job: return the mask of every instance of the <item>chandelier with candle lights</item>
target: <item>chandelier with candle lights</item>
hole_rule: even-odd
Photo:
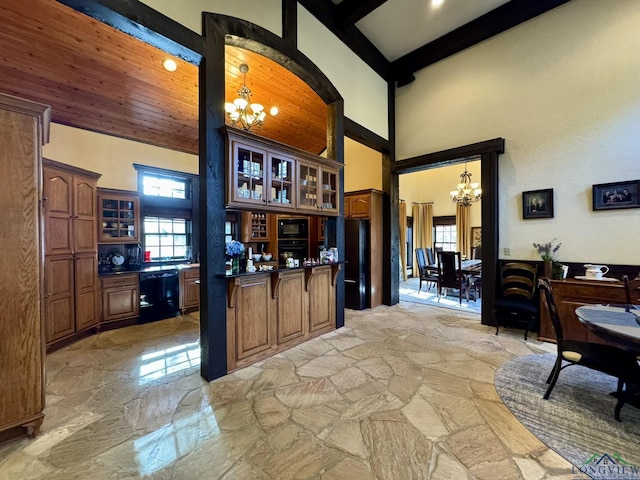
[[[246,85],[246,75],[249,69],[248,65],[243,63],[239,67],[240,72],[244,75],[243,84],[238,91],[238,97],[232,102],[225,102],[225,109],[230,125],[235,126],[239,124],[245,131],[249,131],[253,127],[262,128],[266,115],[263,105],[258,103],[251,103],[252,92]],[[278,108],[274,106],[270,110],[270,115],[275,116],[278,112]]]
[[[450,192],[450,195],[453,203],[459,203],[465,206],[470,206],[471,204],[480,200],[482,192],[479,183],[471,183],[471,174],[467,170],[466,161],[465,163],[465,170],[460,176],[460,183],[457,184],[457,189]]]

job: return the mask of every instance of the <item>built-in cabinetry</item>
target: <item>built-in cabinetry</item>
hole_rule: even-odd
[[[102,282],[102,322],[101,326],[108,325],[109,322],[118,322],[120,325],[123,321],[130,320],[136,320],[139,315],[139,307],[140,303],[139,290],[139,277],[137,273],[124,273],[122,274],[112,275],[101,278]]]
[[[98,243],[107,243],[128,244],[140,242],[140,210],[139,197],[136,192],[126,191],[114,189],[100,188],[98,191],[98,215],[99,219],[98,238]]]
[[[199,266],[193,266],[193,267],[181,269],[180,274],[179,294],[180,310],[184,314],[190,311],[199,309],[200,301],[200,270]]]
[[[227,206],[256,211],[267,209],[274,212],[291,213],[307,213],[321,215],[337,216],[340,212],[339,199],[339,177],[340,165],[336,162],[232,128],[227,127],[228,174],[227,185]]]
[[[384,257],[379,253],[383,251],[383,235],[382,216],[383,192],[372,189],[344,193],[344,219],[368,220],[369,228],[369,244],[367,250],[367,258],[357,260],[363,264],[363,268],[369,269],[370,289],[370,307],[375,307],[382,304],[383,278],[383,265]]]
[[[48,141],[50,110],[47,106],[0,94],[0,167],[2,171],[0,178],[0,203],[2,207],[3,228],[0,228],[0,246],[4,258],[0,265],[0,309],[2,317],[0,326],[0,439],[25,433],[36,435],[43,421],[45,404],[44,385],[44,340],[42,306],[42,260],[41,227],[39,207],[41,203],[41,146]]]
[[[43,196],[42,200],[44,224],[43,242],[44,246],[44,285],[45,327],[47,348],[76,334],[97,326],[99,322],[98,305],[98,276],[96,226],[97,186],[98,174],[43,158]]]
[[[575,313],[576,308],[588,304],[625,304],[626,300],[624,288],[622,282],[615,282],[591,281],[567,279],[568,280],[551,280],[554,299],[563,328],[563,335],[565,339],[602,343],[606,342],[586,329],[578,319]],[[555,342],[555,333],[548,312],[544,295],[541,295],[539,340]]]
[[[270,214],[262,212],[241,212],[241,242],[270,242],[270,225],[269,227]]]
[[[312,337],[325,333],[335,328],[335,284],[340,265],[333,264],[312,267],[242,275],[232,277],[227,280],[227,361],[229,371],[246,366],[273,354],[301,343]]]

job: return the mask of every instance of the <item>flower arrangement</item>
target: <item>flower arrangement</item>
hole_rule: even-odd
[[[542,261],[549,261],[553,262],[555,253],[557,252],[562,244],[558,243],[554,247],[554,242],[556,242],[557,238],[555,238],[548,243],[544,244],[533,243],[533,247],[537,249],[538,254],[540,254]]]
[[[232,257],[238,257],[244,253],[245,249],[244,244],[236,240],[231,240],[233,241],[226,242],[226,246],[225,251],[227,256]]]

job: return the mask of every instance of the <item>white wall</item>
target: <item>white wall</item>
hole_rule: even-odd
[[[339,40],[304,8],[298,5],[298,49],[310,59],[329,79],[344,99],[344,112],[347,117],[388,140],[387,83]],[[246,20],[256,24],[279,36],[282,36],[282,0],[190,0],[186,3],[173,0],[142,0],[145,4],[198,33],[202,33],[202,11],[228,15]]]
[[[197,156],[92,132],[52,123],[51,128],[50,141],[43,149],[43,157],[102,174],[97,186],[109,188],[137,191],[137,175],[132,163],[136,163],[180,171],[194,174],[198,174],[199,169]]]
[[[401,159],[498,137],[506,138],[506,152],[499,160],[500,252],[509,247],[514,258],[539,259],[531,242],[548,242],[556,236],[563,244],[558,254],[560,261],[640,264],[636,252],[640,236],[640,209],[592,212],[591,190],[592,184],[640,179],[640,36],[640,3],[636,0],[619,0],[614,3],[597,0],[574,0],[530,21],[416,73],[416,81],[397,91],[397,157]],[[522,220],[521,191],[554,188],[556,208],[554,219]],[[416,121],[415,112],[421,112],[420,121]]]

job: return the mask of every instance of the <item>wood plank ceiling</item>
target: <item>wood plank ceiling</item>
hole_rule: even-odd
[[[176,58],[178,69],[171,74],[161,66],[165,53],[60,3],[49,0],[9,0],[0,11],[0,61],[2,65],[1,92],[51,105],[53,122],[194,154],[198,154],[198,67]],[[321,153],[326,147],[326,106],[313,90],[289,71],[267,58],[243,49],[226,46],[226,100],[235,99],[243,78],[238,68],[240,63],[248,63],[247,85],[253,92],[252,100],[267,107],[277,106],[280,112],[276,117],[268,116],[262,129],[254,133],[314,153]]]

